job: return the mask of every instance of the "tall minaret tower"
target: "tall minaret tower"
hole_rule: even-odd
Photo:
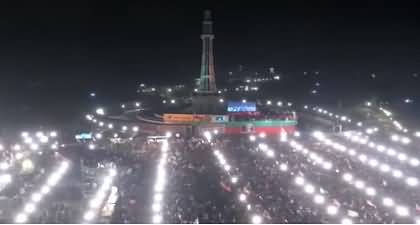
[[[202,32],[201,36],[202,42],[202,59],[201,64],[200,83],[199,87],[198,92],[204,94],[212,94],[217,92],[216,86],[214,66],[213,40],[214,39],[213,28],[213,24],[211,16],[211,10],[204,10],[204,19],[202,25]]]

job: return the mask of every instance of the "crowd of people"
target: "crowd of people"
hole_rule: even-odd
[[[166,168],[167,178],[161,210],[164,223],[250,223],[250,211],[238,199],[239,193],[248,193],[247,201],[252,204],[252,211],[260,215],[264,223],[339,223],[341,219],[327,214],[324,207],[314,204],[314,200],[293,182],[296,175],[302,175],[318,187],[322,188],[322,193],[342,211],[342,215],[360,223],[410,223],[412,218],[418,214],[420,198],[418,191],[409,187],[402,181],[386,175],[348,155],[341,153],[305,134],[305,137],[295,139],[333,164],[329,171],[317,165],[310,158],[290,146],[288,142],[281,142],[277,139],[261,138],[251,142],[248,136],[228,137],[221,135],[213,135],[212,145],[204,137],[173,137],[169,139],[169,148]],[[153,190],[156,179],[157,165],[161,156],[161,143],[144,141],[138,143],[129,151],[104,150],[88,151],[81,149],[74,151],[65,150],[62,157],[68,158],[72,163],[72,168],[63,181],[46,200],[41,203],[40,208],[31,218],[30,222],[43,223],[79,223],[90,198],[101,182],[100,168],[109,163],[114,164],[118,169],[118,175],[114,184],[118,189],[118,200],[109,223],[152,223]],[[34,172],[15,177],[12,183],[2,190],[1,195],[15,200],[9,204],[13,214],[20,209],[31,193],[44,182],[59,153],[46,153],[32,158],[36,165]],[[364,145],[354,143],[347,139],[338,135],[331,135],[331,139],[350,146],[367,155],[411,175],[415,173],[415,169],[406,164],[400,164],[383,154],[377,154]],[[347,172],[353,174],[375,188],[378,197],[370,197],[353,186],[344,182],[341,176]],[[406,206],[415,214],[410,217],[400,217],[389,208],[383,206],[380,196],[391,196]],[[224,154],[232,169],[228,174],[220,164],[214,154],[215,148]],[[274,152],[274,158],[266,157],[258,146],[259,142],[265,142]],[[287,164],[288,172],[279,170],[279,164],[275,161]],[[238,177],[238,183],[232,184],[230,173]],[[2,152],[0,157],[6,161],[9,157],[7,152]],[[9,216],[5,222],[11,222],[13,218]],[[9,213],[1,210],[0,215]]]

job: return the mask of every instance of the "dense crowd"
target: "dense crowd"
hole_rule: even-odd
[[[257,137],[256,141],[250,141],[249,136],[229,137],[214,135],[212,145],[202,137],[174,137],[169,139],[169,149],[166,167],[167,179],[162,203],[163,223],[250,223],[250,210],[238,199],[239,193],[248,193],[248,203],[252,205],[252,211],[260,215],[264,223],[339,223],[344,216],[360,223],[410,223],[418,213],[420,198],[418,191],[405,185],[403,181],[381,174],[378,170],[363,164],[357,159],[341,153],[307,135],[296,139],[307,148],[332,163],[332,169],[325,169],[315,163],[311,158],[292,148],[288,142],[281,142],[277,139]],[[97,222],[124,223],[151,223],[152,217],[153,190],[156,178],[157,164],[161,155],[161,143],[144,141],[133,145],[132,151],[119,151],[112,149],[94,151],[78,150],[67,150],[62,155],[58,153],[47,153],[31,157],[36,166],[34,172],[25,174],[13,167],[10,171],[16,175],[13,182],[1,191],[1,201],[14,200],[10,204],[11,212],[1,209],[0,214],[14,213],[22,207],[31,194],[45,179],[54,166],[57,159],[65,157],[72,161],[72,169],[64,180],[39,208],[29,221],[39,223],[79,223],[94,191],[98,189],[103,169],[112,164],[118,168],[118,177],[114,184],[118,189],[118,200],[111,218],[98,218]],[[353,186],[343,182],[342,175],[347,172],[365,181],[367,185],[375,187],[378,196],[391,196],[408,207],[415,214],[405,218],[399,216],[389,208],[384,207],[380,197],[370,197]],[[329,216],[324,207],[315,204],[312,198],[295,185],[294,178],[298,175],[304,176],[317,186],[330,202],[338,206],[342,212],[339,217]],[[369,156],[409,174],[415,175],[415,168],[397,163],[385,155],[373,152],[366,146],[356,144],[338,135],[331,135],[331,139],[346,144]],[[214,153],[215,148],[221,151],[233,169],[228,174],[219,163]],[[257,145],[262,142],[266,143],[274,152],[274,157],[267,157]],[[0,154],[1,159],[8,160],[11,154],[5,151]],[[279,163],[287,164],[288,172],[279,170]],[[238,183],[232,184],[231,173],[238,177]]]

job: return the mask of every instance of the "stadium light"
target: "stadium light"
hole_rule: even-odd
[[[384,206],[389,207],[390,207],[394,206],[394,202],[393,199],[389,198],[390,197],[386,197],[384,198],[383,198],[382,202]]]
[[[14,222],[17,223],[26,223],[28,220],[28,215],[24,213],[19,213],[15,218]]]
[[[261,224],[262,223],[262,219],[261,216],[257,215],[253,215],[252,218],[252,220],[251,220],[253,224]]]
[[[317,194],[314,196],[314,202],[319,205],[322,204],[326,203],[325,202],[325,197],[321,195]]]
[[[327,213],[330,215],[336,215],[338,212],[338,208],[336,207],[337,206],[331,205],[327,207]]]
[[[96,113],[99,115],[105,115],[105,110],[102,108],[98,108],[97,110],[96,108]]]

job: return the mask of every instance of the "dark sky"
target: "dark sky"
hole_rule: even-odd
[[[201,49],[200,34],[202,10],[208,8],[214,11],[216,67],[217,76],[223,76],[241,64],[252,70],[260,71],[272,66],[285,73],[300,73],[304,71],[319,70],[335,77],[349,77],[372,72],[396,78],[420,70],[420,37],[417,2],[407,2],[403,5],[386,4],[381,1],[362,1],[358,3],[344,4],[339,1],[275,1],[253,1],[249,4],[244,1],[175,1],[113,1],[60,1],[0,1],[0,104],[9,108],[19,104],[31,107],[41,101],[48,105],[59,104],[58,100],[73,101],[93,89],[113,94],[121,90],[135,91],[135,87],[139,82],[154,83],[187,81],[198,75]]]

